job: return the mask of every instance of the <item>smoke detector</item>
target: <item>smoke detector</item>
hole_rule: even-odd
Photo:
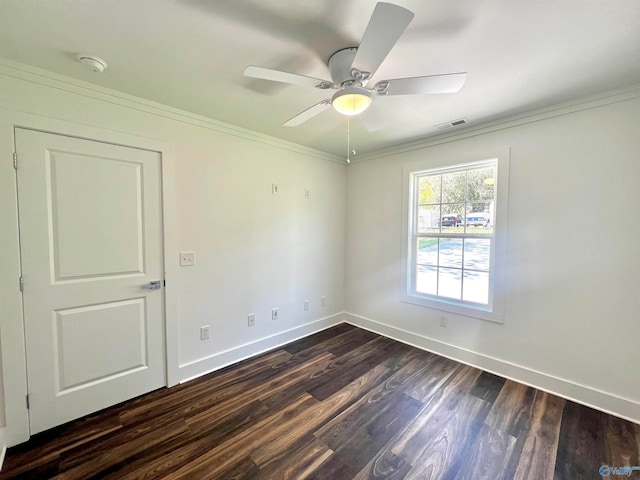
[[[98,57],[84,54],[81,54],[77,56],[79,62],[87,68],[94,72],[101,73],[107,68],[107,63],[103,60]]]

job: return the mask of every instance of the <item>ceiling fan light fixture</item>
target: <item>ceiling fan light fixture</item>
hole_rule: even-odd
[[[370,92],[362,88],[358,87],[349,86],[337,92],[332,98],[331,103],[335,110],[341,114],[349,116],[356,115],[366,110],[372,102],[372,96]]]

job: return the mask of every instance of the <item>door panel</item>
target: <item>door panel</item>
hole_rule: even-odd
[[[64,393],[71,390],[90,387],[96,383],[108,381],[119,375],[131,373],[135,370],[147,367],[147,359],[145,335],[146,327],[146,311],[144,298],[141,298],[83,307],[66,309],[55,312],[54,358],[56,365],[54,372],[57,378],[57,393]]]
[[[141,289],[143,285],[163,278],[161,190],[161,165],[159,153],[30,130],[16,129],[16,144],[19,162],[18,187],[22,266],[25,287],[23,292],[28,385],[30,402],[30,427],[33,434],[142,394],[165,385],[163,291]]]
[[[142,207],[142,164],[120,161],[109,158],[91,157],[51,150],[47,154],[47,180],[50,193],[49,210],[53,214],[50,234],[53,242],[54,277],[56,281],[72,279],[86,279],[90,277],[142,273],[144,254],[143,232],[144,222]],[[83,233],[88,224],[96,230],[88,244]]]

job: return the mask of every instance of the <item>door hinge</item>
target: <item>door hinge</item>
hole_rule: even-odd
[[[24,278],[25,277],[21,276],[19,278],[19,287],[21,292],[25,291],[24,290]]]
[[[26,408],[29,409],[30,409],[30,401],[28,393],[26,396]]]
[[[17,152],[13,152],[13,165],[14,169],[17,169],[17,161],[18,163],[17,156]]]

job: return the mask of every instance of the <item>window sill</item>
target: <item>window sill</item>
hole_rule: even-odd
[[[504,313],[493,310],[488,307],[484,308],[479,306],[471,306],[464,305],[443,299],[439,300],[424,297],[419,295],[411,294],[405,294],[401,296],[401,301],[408,303],[446,312],[488,321],[500,324],[504,324]]]

